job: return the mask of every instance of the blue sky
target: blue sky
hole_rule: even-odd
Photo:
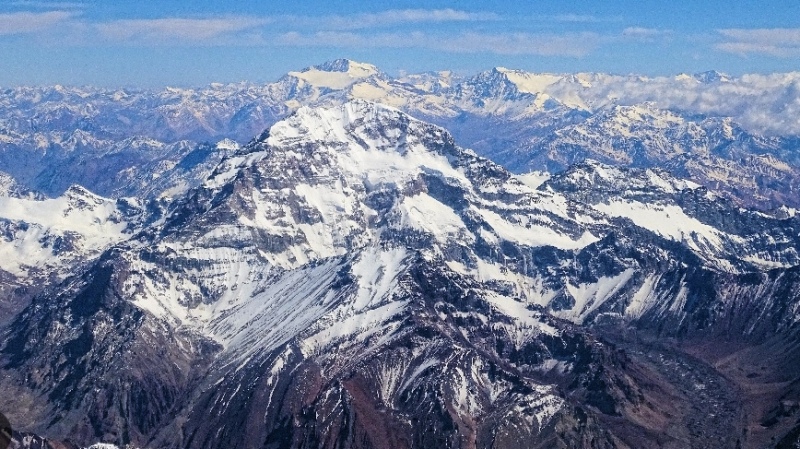
[[[517,1],[393,1],[369,2],[344,0],[292,2],[198,0],[193,2],[166,0],[116,1],[86,0],[65,1],[3,0],[0,4],[0,86],[51,84],[154,87],[167,85],[196,86],[212,82],[273,81],[286,72],[341,57],[372,63],[391,74],[449,69],[468,74],[499,66],[542,72],[593,71],[666,75],[715,69],[732,74],[800,71],[800,1],[727,1],[707,0],[570,2],[558,1],[521,2]]]

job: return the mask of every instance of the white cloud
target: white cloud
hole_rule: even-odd
[[[484,52],[508,55],[531,55],[581,57],[588,54],[599,46],[602,40],[601,36],[595,33],[583,32],[585,33],[547,34],[517,33],[464,33],[453,38],[443,40],[438,47],[443,50],[462,53],[469,53]]]
[[[654,28],[636,27],[627,27],[622,31],[622,35],[625,37],[639,38],[644,39],[650,39],[662,36],[666,36],[672,33],[670,30],[658,29]]]
[[[785,58],[796,56],[800,56],[800,46],[780,46],[764,44],[741,42],[728,42],[715,45],[716,49],[729,53],[745,56],[749,54],[763,54],[776,57]]]
[[[620,17],[603,17],[590,15],[568,14],[560,14],[562,15],[549,16],[548,19],[560,22],[577,23],[594,23],[617,22],[621,21],[623,19]]]
[[[586,56],[601,46],[628,38],[651,41],[657,36],[667,35],[669,31],[644,28],[626,28],[621,35],[602,34],[593,32],[477,31],[470,24],[477,22],[512,20],[522,23],[522,19],[505,18],[492,13],[474,12],[452,9],[397,9],[371,13],[319,16],[235,16],[196,18],[183,17],[94,21],[83,18],[78,20],[67,10],[37,13],[27,12],[0,15],[0,35],[47,30],[53,23],[64,22],[71,30],[57,37],[59,43],[85,45],[100,41],[137,45],[212,45],[216,46],[277,45],[307,47],[378,48],[417,48],[454,53],[488,53],[506,55],[524,55],[557,56],[578,58]],[[559,21],[585,23],[610,20],[602,17],[575,15],[552,16]],[[19,4],[44,6],[53,3],[39,0],[16,0]],[[459,28],[429,26],[440,23],[459,23]],[[77,2],[59,3],[81,5]]]
[[[800,28],[773,28],[771,29],[724,29],[718,31],[723,35],[737,41],[744,42],[778,45],[800,45]]]
[[[556,98],[580,98],[594,110],[614,104],[630,105],[651,102],[661,108],[679,110],[694,114],[707,114],[713,116],[729,116],[749,130],[761,133],[783,135],[791,134],[800,135],[800,72],[765,75],[747,75],[719,83],[706,83],[669,77],[646,78],[635,75],[628,76],[592,75],[588,86],[577,82],[557,83],[548,87],[546,93]]]
[[[377,43],[366,42],[363,36],[349,35],[343,31],[385,27],[395,25],[452,22],[466,22],[498,20],[498,16],[492,13],[469,12],[451,9],[406,9],[340,16],[239,16],[196,18],[175,17],[171,18],[135,19],[74,23],[84,30],[93,30],[103,39],[127,43],[167,45],[174,44],[211,44],[218,45],[243,44],[265,44],[263,27],[269,24],[286,25],[315,30],[324,30],[302,37],[289,33],[280,38],[288,43],[293,42],[297,45],[315,45],[314,41],[331,39],[331,45],[371,47],[391,46],[407,46],[392,43],[404,39],[403,35],[379,35],[380,39]],[[31,6],[43,5],[48,2],[20,0],[20,4]],[[20,16],[19,24],[32,23],[27,16]],[[30,15],[34,13],[18,13]]]
[[[784,58],[800,56],[800,28],[771,28],[767,29],[723,29],[717,31],[728,40],[715,46],[718,50],[745,56],[749,54],[761,54]]]
[[[18,0],[10,3],[11,5],[17,7],[59,10],[74,9],[82,9],[87,7],[86,3],[76,2],[43,1],[25,0]]]
[[[427,36],[420,32],[404,33],[388,33],[366,34],[344,31],[321,31],[315,33],[305,34],[297,32],[290,32],[282,34],[276,42],[282,45],[305,47],[381,48],[424,47],[428,41]]]
[[[492,13],[469,12],[450,9],[435,9],[431,10],[421,9],[406,9],[404,10],[389,10],[376,13],[367,13],[348,16],[330,16],[315,18],[300,18],[301,21],[324,25],[326,29],[364,29],[403,24],[453,22],[469,22],[498,20],[499,16]]]
[[[41,13],[27,12],[21,12],[0,14],[0,35],[5,35],[24,34],[37,32],[48,29],[54,26],[67,21],[73,17],[73,13],[65,11],[50,11]]]
[[[96,28],[102,36],[108,39],[129,42],[171,43],[176,41],[183,42],[202,42],[216,39],[240,32],[247,31],[269,23],[270,19],[250,17],[226,17],[222,18],[170,18],[119,20],[97,24]]]
[[[561,35],[521,33],[484,33],[468,32],[449,35],[433,35],[422,32],[398,33],[377,33],[367,34],[351,32],[330,31],[305,34],[294,32],[286,33],[280,36],[278,43],[285,45],[315,47],[403,48],[423,48],[454,53],[490,53],[510,55],[531,55],[581,57],[588,54],[602,43],[602,37],[594,33],[570,33]]]

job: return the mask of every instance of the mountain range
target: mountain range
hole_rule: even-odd
[[[342,59],[290,73],[270,84],[213,84],[205,88],[152,90],[51,87],[19,87],[0,91],[0,167],[25,186],[56,197],[74,183],[106,196],[172,196],[198,184],[210,168],[217,164],[225,149],[243,145],[265,129],[302,106],[334,106],[356,98],[396,107],[415,117],[448,128],[459,144],[520,174],[533,170],[560,170],[587,157],[609,164],[641,168],[660,167],[679,177],[689,177],[707,187],[723,191],[744,205],[765,209],[798,205],[798,160],[800,96],[797,73],[732,77],[714,72],[653,78],[592,73],[568,74],[540,74],[497,68],[467,78],[444,72],[391,77],[374,66]],[[221,140],[223,151],[214,150]]]
[[[780,180],[794,180],[793,138],[757,135],[727,118],[694,116],[650,104],[600,106],[596,111],[547,93],[523,92],[542,79],[502,68],[462,81],[449,74],[410,75],[393,80],[369,65],[343,60],[291,74],[253,96],[265,106],[216,122],[238,106],[232,101],[207,101],[208,91],[236,91],[230,86],[212,86],[204,94],[182,91],[180,105],[205,103],[209,116],[176,113],[171,126],[155,126],[167,108],[146,106],[124,127],[122,102],[155,101],[147,92],[132,93],[123,101],[101,90],[86,94],[82,112],[70,117],[77,89],[65,89],[62,98],[30,102],[28,112],[62,102],[65,121],[46,119],[47,131],[19,131],[20,138],[4,147],[0,190],[1,260],[0,387],[19,447],[88,447],[95,443],[145,448],[324,448],[795,447],[800,439],[800,218]],[[48,140],[75,127],[73,119],[94,110],[81,143],[101,134],[111,145],[60,146]],[[205,135],[188,125],[204,116],[204,123],[226,123]],[[705,75],[675,82],[734,83],[728,77]],[[232,135],[234,121],[241,131],[263,124],[248,142]],[[575,74],[547,84],[588,83],[594,78]],[[273,94],[293,99],[267,108]],[[38,135],[49,144],[26,148]],[[458,124],[454,135],[436,123]]]

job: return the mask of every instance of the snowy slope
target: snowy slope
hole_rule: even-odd
[[[93,257],[112,245],[128,239],[135,230],[139,213],[135,204],[128,201],[116,201],[97,196],[78,186],[73,186],[60,197],[51,199],[38,196],[20,196],[7,193],[0,197],[0,220],[4,229],[4,237],[0,242],[0,268],[19,276],[29,276],[31,271],[63,271],[83,259]]]

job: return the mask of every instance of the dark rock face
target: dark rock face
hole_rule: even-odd
[[[142,311],[126,301],[120,301],[120,285],[124,280],[126,268],[111,261],[113,254],[107,254],[79,278],[69,279],[62,285],[63,291],[53,298],[46,295],[38,297],[19,315],[6,334],[4,369],[15,374],[5,385],[7,394],[13,395],[16,388],[27,388],[36,391],[43,403],[28,411],[31,415],[19,415],[21,425],[32,430],[58,433],[77,441],[104,441],[121,444],[134,441],[162,427],[164,422],[172,418],[170,413],[182,399],[193,382],[193,371],[202,369],[208,362],[208,357],[219,349],[214,343],[146,320]],[[60,411],[48,419],[40,421],[39,413],[50,413],[50,407]]]
[[[797,311],[800,306],[799,221],[790,208],[771,214],[743,209],[709,189],[656,170],[615,168],[592,161],[578,164],[533,188],[497,165],[458,147],[447,132],[390,108],[358,101],[327,109],[304,108],[246,146],[227,155],[200,185],[174,199],[134,208],[129,232],[80,263],[62,265],[68,275],[41,282],[23,305],[3,305],[15,311],[2,330],[0,393],[10,400],[8,414],[19,430],[85,447],[96,442],[156,448],[494,448],[781,447],[794,444],[800,387]],[[27,447],[58,447],[31,436]],[[13,282],[31,282],[20,274]]]

